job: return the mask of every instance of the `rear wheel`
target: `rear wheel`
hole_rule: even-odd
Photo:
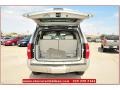
[[[80,71],[82,72],[74,72],[78,75],[83,75],[84,73],[84,71]]]
[[[21,47],[21,45],[18,45],[18,47]]]
[[[106,48],[102,48],[102,52],[106,52],[108,50]]]
[[[106,48],[102,47],[104,46],[102,44],[101,47],[102,52],[106,52],[107,51]]]
[[[42,73],[39,72],[32,72],[33,75],[38,75]]]
[[[107,51],[106,48],[102,48],[104,49],[101,51],[106,52]]]

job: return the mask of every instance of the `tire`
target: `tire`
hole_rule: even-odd
[[[12,43],[12,46],[16,45],[14,44],[16,43]]]
[[[21,47],[21,45],[18,45],[18,47]]]
[[[82,72],[76,72],[77,75],[83,75],[84,73],[84,71],[80,71]]]
[[[42,73],[38,72],[33,72],[32,70],[32,74],[35,75],[40,75]]]
[[[101,47],[102,52],[106,52],[107,51],[106,48],[102,47],[104,46],[102,44]]]
[[[106,48],[102,48],[102,52],[106,52],[108,50]]]

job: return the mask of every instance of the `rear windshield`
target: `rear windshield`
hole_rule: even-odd
[[[6,37],[3,39],[11,39],[13,37]]]
[[[110,40],[119,40],[119,36],[111,35],[105,37],[107,38],[105,39]]]
[[[76,39],[75,33],[67,31],[55,31],[49,32],[51,31],[47,31],[43,32],[43,34],[41,35],[41,39],[60,39],[64,40],[67,39],[71,40]]]

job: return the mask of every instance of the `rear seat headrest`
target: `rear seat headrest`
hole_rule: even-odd
[[[73,36],[72,35],[69,35],[65,36],[65,39],[73,39]]]
[[[48,36],[43,36],[43,39],[51,39],[51,36],[50,36],[46,35]]]

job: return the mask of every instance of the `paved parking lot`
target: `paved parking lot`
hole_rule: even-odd
[[[96,79],[96,82],[99,84],[117,84],[119,81],[119,54],[117,52],[113,51],[107,52],[105,53],[101,52],[100,48],[100,44],[98,43],[90,43],[90,65],[89,67],[83,76],[80,77],[80,76],[73,73],[63,74],[57,75],[45,74],[41,74],[36,76],[31,74],[31,71],[28,69],[26,59],[27,61],[26,50],[27,49],[26,47],[8,46],[1,46],[1,75],[2,83],[5,84],[20,84],[22,83],[22,79],[31,78],[81,78]]]

